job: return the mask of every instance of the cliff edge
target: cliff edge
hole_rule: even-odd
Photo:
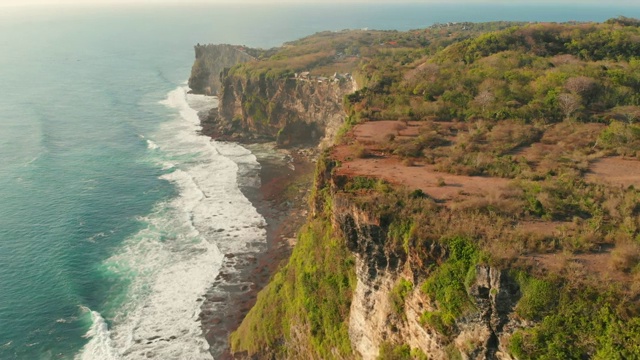
[[[242,141],[275,141],[280,147],[302,146],[315,147],[324,139],[331,139],[344,120],[343,97],[355,90],[355,82],[350,78],[339,79],[329,78],[322,80],[295,77],[271,78],[261,75],[253,78],[250,74],[241,74],[237,72],[231,74],[227,72],[223,74],[222,88],[219,95],[219,107],[211,112],[207,120],[203,122],[203,132],[218,137]]]
[[[640,21],[620,17],[601,24],[518,24],[512,23],[446,24],[409,32],[350,31],[319,34],[287,44],[263,60],[233,66],[222,75],[221,108],[203,124],[212,132],[234,139],[277,139],[281,145],[314,145],[336,124],[342,124],[318,160],[310,201],[310,214],[287,264],[278,271],[230,340],[235,358],[346,359],[620,359],[640,357],[640,242],[640,126],[639,77]]]
[[[202,45],[198,44],[194,46],[195,54],[195,59],[188,82],[189,87],[193,93],[208,95],[217,95],[221,88],[221,74],[224,69],[240,63],[255,60],[254,56],[250,54],[251,50],[243,46],[225,44],[211,45]]]

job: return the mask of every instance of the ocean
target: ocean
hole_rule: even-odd
[[[473,5],[276,5],[67,7],[0,8],[0,253],[0,359],[211,359],[198,319],[202,297],[217,276],[224,254],[262,251],[265,241],[265,220],[240,190],[260,187],[260,166],[254,153],[237,144],[217,142],[198,134],[198,112],[214,107],[217,99],[188,94],[186,83],[193,60],[194,43],[231,43],[257,47],[271,47],[318,31],[357,28],[409,30],[443,22],[506,20],[533,21],[600,21],[617,16],[640,17],[640,7]]]

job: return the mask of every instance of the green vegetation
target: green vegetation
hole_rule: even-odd
[[[356,282],[353,256],[346,248],[344,241],[335,234],[328,217],[331,212],[332,202],[322,175],[333,165],[325,158],[321,158],[316,169],[314,192],[311,197],[321,211],[317,219],[310,219],[299,233],[297,243],[287,264],[275,274],[270,283],[259,293],[257,301],[237,331],[233,333],[230,339],[232,351],[278,357],[313,357],[326,359],[341,358],[351,354],[347,320],[353,291]],[[287,346],[287,342],[294,339],[298,347]]]
[[[334,236],[331,225],[320,220],[314,220],[307,224],[298,237],[298,242],[287,265],[276,274],[270,283],[259,295],[257,302],[241,326],[230,338],[233,352],[246,351],[250,354],[261,353],[269,353],[278,357],[314,354],[318,358],[329,359],[350,355],[351,351],[346,322],[351,299],[351,294],[355,285],[354,261],[340,240]],[[294,349],[286,347],[286,342],[293,337],[306,339],[305,348]]]
[[[533,278],[525,273],[520,272],[514,275],[519,284],[522,295],[515,309],[517,314],[521,317],[528,320],[540,320],[551,313],[558,301],[559,289],[557,285],[552,281]]]
[[[421,317],[421,321],[445,335],[451,334],[451,329],[457,318],[472,306],[465,284],[465,279],[469,278],[473,280],[475,275],[475,267],[479,260],[479,254],[475,245],[468,238],[456,237],[452,239],[443,241],[449,247],[449,255],[446,261],[442,263],[433,271],[422,285],[422,290],[436,303],[438,310],[425,312]]]
[[[399,279],[388,296],[398,321],[406,321],[405,303],[409,294],[418,294],[431,301],[420,319],[423,326],[438,332],[449,343],[444,350],[449,358],[463,358],[453,339],[460,333],[459,320],[480,310],[471,294],[479,264],[506,270],[518,287],[513,315],[527,325],[511,337],[508,350],[519,359],[640,359],[640,305],[640,191],[633,186],[609,185],[587,177],[594,162],[613,155],[637,160],[640,155],[640,21],[621,17],[602,24],[525,24],[505,23],[442,25],[406,33],[362,31],[317,34],[260,55],[261,61],[235,66],[230,72],[256,81],[286,77],[303,70],[322,76],[337,71],[352,72],[362,89],[343,98],[347,119],[337,138],[358,159],[381,155],[399,158],[407,166],[423,166],[444,173],[435,179],[436,190],[447,190],[457,185],[443,174],[495,177],[505,186],[484,197],[466,196],[461,189],[455,200],[436,200],[421,190],[403,188],[372,177],[338,175],[329,149],[318,162],[312,198],[313,216],[302,231],[290,262],[275,276],[232,339],[233,350],[293,357],[306,352],[320,358],[352,358],[347,329],[350,300],[355,283],[354,261],[345,245],[363,240],[338,237],[342,212],[355,210],[370,222],[375,244],[366,249],[388,271],[398,270]],[[355,141],[349,132],[359,123],[393,119],[386,129],[395,127],[374,150],[364,139]],[[384,343],[380,350],[380,359],[427,359],[405,344]],[[261,121],[269,122],[270,107],[257,94],[248,94],[244,106]],[[294,338],[300,348],[287,349],[285,344]],[[494,298],[502,294],[494,287],[489,294]]]
[[[352,193],[356,193],[364,191],[373,190],[377,192],[384,193],[390,192],[392,190],[389,184],[383,180],[367,177],[359,176],[355,176],[344,183],[342,188],[345,192]]]
[[[395,346],[390,343],[383,343],[380,348],[378,359],[381,360],[428,360],[428,356],[424,354],[421,350],[417,349],[412,349],[407,345],[403,345]]]
[[[581,359],[585,358],[598,359],[631,359],[640,357],[640,347],[637,340],[640,336],[640,310],[636,301],[620,297],[614,292],[604,292],[590,288],[575,288],[568,284],[559,288],[555,296],[558,300],[557,305],[547,304],[543,307],[546,314],[538,324],[531,328],[516,332],[512,337],[509,348],[512,353],[520,359]],[[540,287],[531,291],[541,291]],[[538,313],[537,309],[530,309]]]
[[[279,79],[289,77],[295,73],[307,71],[316,76],[328,76],[336,72],[341,73],[351,73],[366,59],[377,56],[379,52],[394,52],[403,53],[405,49],[423,48],[426,53],[433,53],[449,44],[471,37],[485,31],[504,29],[518,23],[503,22],[483,23],[485,24],[463,23],[449,26],[445,29],[440,25],[435,25],[427,29],[409,32],[366,30],[346,30],[337,32],[325,31],[301,39],[286,43],[281,47],[267,50],[255,49],[244,50],[259,61],[237,65],[230,70],[230,75],[241,76],[251,79],[256,79],[262,77],[269,79]]]
[[[615,154],[626,156],[632,156],[639,157],[638,150],[640,148],[640,126],[630,123],[625,123],[618,121],[612,121],[607,128],[603,130],[598,139],[599,146],[610,151]]]
[[[404,308],[406,296],[413,290],[413,283],[405,279],[401,279],[392,290],[390,294],[390,299],[395,312],[402,315]]]

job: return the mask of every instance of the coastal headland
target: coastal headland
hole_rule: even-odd
[[[240,288],[226,288],[227,298],[209,296],[203,307],[203,327],[216,358],[367,359],[613,359],[640,358],[640,314],[640,152],[640,21],[622,17],[602,23],[449,23],[409,32],[360,30],[320,33],[267,50],[222,46],[196,46],[196,64],[190,81],[220,98],[219,107],[202,119],[204,133],[219,139],[249,143],[270,143],[293,154],[293,167],[264,162],[262,194],[247,194],[268,222],[269,250],[259,259],[228,259]],[[214,83],[208,64],[223,67]],[[207,305],[225,302],[224,311]]]

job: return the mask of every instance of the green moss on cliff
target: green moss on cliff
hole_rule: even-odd
[[[327,359],[349,357],[352,353],[348,332],[348,316],[353,292],[356,282],[353,256],[347,249],[343,239],[336,235],[330,221],[332,206],[332,198],[328,190],[328,183],[331,170],[336,165],[324,156],[317,163],[314,188],[311,197],[312,201],[317,210],[316,217],[312,219],[300,230],[297,243],[287,264],[275,274],[268,286],[260,292],[256,303],[239,328],[231,337],[231,347],[233,352],[245,352],[250,355],[302,358],[312,357]]]
[[[393,288],[390,294],[391,303],[395,312],[400,315],[404,314],[404,310],[405,302],[407,296],[413,289],[413,283],[410,281],[405,279],[401,279]]]
[[[336,237],[327,219],[313,219],[300,232],[296,246],[287,265],[278,272],[267,287],[259,294],[257,302],[240,327],[231,337],[231,345],[234,352],[246,352],[250,355],[257,354],[270,354],[279,358],[290,356],[295,358],[308,357],[327,359],[349,357],[352,351],[348,335],[348,317],[350,304],[355,283],[354,260],[346,248],[342,239]]]
[[[376,359],[383,360],[429,360],[428,356],[418,349],[411,349],[409,345],[395,345],[386,342],[381,345],[378,358]]]
[[[461,237],[456,237],[444,241],[449,249],[448,259],[433,271],[422,285],[422,290],[437,304],[437,310],[424,312],[420,321],[448,336],[457,319],[468,309],[472,307],[473,303],[466,289],[465,282],[470,272],[475,275],[475,267],[480,258],[477,246],[471,240]]]

